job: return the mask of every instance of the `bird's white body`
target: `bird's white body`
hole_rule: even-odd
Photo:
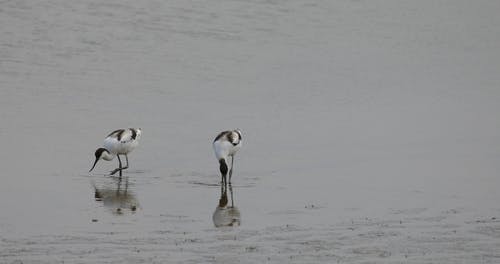
[[[127,154],[133,150],[138,146],[141,135],[141,129],[136,129],[130,128],[128,129],[122,129],[116,130],[111,133],[105,138],[103,146],[112,154],[116,155],[121,154]]]
[[[227,162],[227,158],[230,156],[234,156],[239,149],[241,148],[242,144],[241,132],[238,129],[233,131],[225,131],[220,133],[213,142],[213,146],[214,150],[217,160],[223,159]]]
[[[225,131],[218,134],[213,143],[214,152],[216,157],[219,162],[220,167],[219,167],[221,174],[222,178],[222,182],[226,183],[226,177],[228,170],[229,157],[231,157],[231,166],[229,172],[229,183],[231,182],[231,178],[234,164],[234,156],[241,147],[242,145],[242,136],[240,130],[236,129],[231,131]]]

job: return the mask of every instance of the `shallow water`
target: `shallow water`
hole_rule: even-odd
[[[401,2],[337,1],[182,1],[176,2],[154,1],[45,1],[3,1],[0,6],[0,135],[2,175],[0,189],[0,262],[7,263],[304,263],[498,263],[500,259],[499,163],[500,155],[500,83],[497,72],[500,66],[498,2],[490,1]],[[226,193],[237,218],[233,227],[216,227],[214,215],[221,211],[218,167],[210,144],[219,131],[236,128],[243,130],[243,147],[236,157],[232,191]],[[100,162],[90,174],[94,151],[111,130],[123,127],[142,127],[141,145],[130,155],[130,166],[121,179],[106,175],[117,162]]]

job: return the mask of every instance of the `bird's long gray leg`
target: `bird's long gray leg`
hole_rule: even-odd
[[[114,175],[115,173],[119,171],[121,173],[119,174],[121,178],[122,174],[122,165],[121,160],[119,154],[117,154],[117,156],[119,163],[119,168],[117,168],[112,171],[111,171],[110,175]]]
[[[126,161],[126,166],[121,169],[123,170],[124,169],[128,169],[129,165],[128,159],[128,155],[126,154],[125,153]]]
[[[231,179],[233,170],[234,158],[234,156],[231,156],[232,158],[231,164],[231,168],[229,172],[229,183],[231,183]]]
[[[117,157],[119,162],[119,166],[118,170],[119,168],[119,173],[120,179],[121,181],[122,173],[122,165],[121,160],[119,155],[117,155]]]

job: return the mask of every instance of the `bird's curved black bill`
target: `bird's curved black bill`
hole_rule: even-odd
[[[89,171],[90,172],[93,170],[99,159],[97,157],[92,167]]]

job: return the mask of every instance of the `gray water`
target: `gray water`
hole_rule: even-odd
[[[449,263],[500,263],[500,176],[500,78],[500,22],[498,1],[251,1],[18,1],[0,2],[0,154],[1,173],[0,196],[0,263]],[[221,197],[220,176],[210,143],[219,131],[237,128],[243,130],[243,147],[236,157],[231,197],[228,190],[229,207],[238,218],[233,227],[217,227],[213,220]],[[106,176],[118,162],[102,162],[89,174],[94,152],[109,132],[121,127],[139,127],[144,130],[140,145],[130,156],[130,167],[121,178]]]

